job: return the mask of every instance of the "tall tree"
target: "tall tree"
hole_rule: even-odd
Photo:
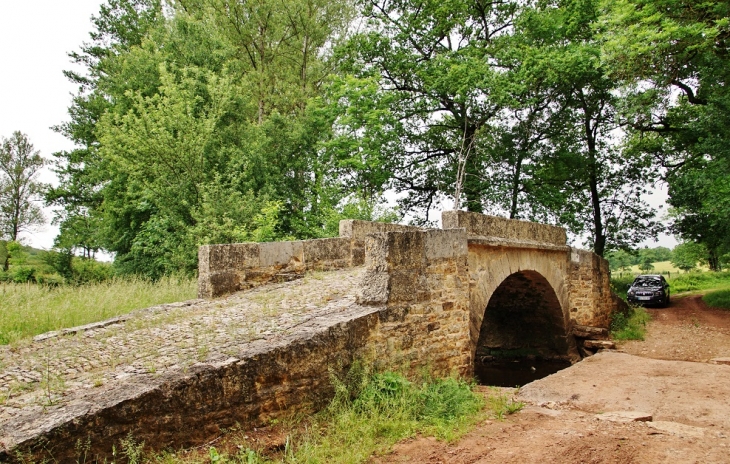
[[[730,222],[726,213],[730,203],[730,91],[726,84],[730,78],[730,3],[718,0],[695,1],[685,0],[620,0],[604,2],[604,13],[601,23],[605,54],[604,60],[613,77],[633,86],[633,100],[626,113],[633,135],[632,142],[635,148],[653,156],[658,169],[666,170],[670,197],[669,202],[674,208],[672,230],[684,239],[703,244],[708,253],[707,260],[713,269],[719,269],[719,256],[730,249],[728,234]]]
[[[37,179],[39,172],[46,162],[34,148],[27,136],[17,130],[8,138],[0,138],[0,238],[12,241],[17,241],[21,232],[32,230],[35,226],[42,225],[45,221],[41,208],[35,203],[39,200],[44,187]],[[7,254],[3,264],[4,271],[8,269]]]
[[[463,178],[463,198],[456,201],[472,211],[483,211],[485,187],[490,183],[484,179],[485,161],[479,142],[488,125],[499,112],[502,104],[491,94],[500,73],[494,62],[495,40],[509,30],[518,7],[516,2],[403,0],[363,0],[359,2],[367,26],[349,42],[344,69],[353,76],[347,81],[341,102],[352,109],[345,111],[340,134],[347,138],[362,139],[364,143],[351,143],[349,156],[344,162],[356,166],[367,166],[369,175],[364,181],[376,190],[389,187],[408,194],[401,200],[405,210],[419,213],[428,222],[428,210],[447,196],[453,196],[457,177]],[[458,175],[461,166],[464,172]]]
[[[607,74],[601,63],[601,44],[594,31],[599,12],[598,2],[593,0],[559,0],[550,2],[540,2],[523,12],[516,23],[514,39],[520,52],[512,62],[515,75],[529,87],[545,86],[553,90],[548,95],[552,102],[544,106],[554,113],[547,136],[549,148],[533,170],[533,188],[544,189],[535,199],[559,217],[558,221],[578,235],[589,235],[588,244],[600,256],[611,249],[626,248],[656,234],[660,227],[653,218],[654,212],[641,198],[655,178],[655,172],[647,156],[627,149],[621,143],[619,130],[622,125],[619,110],[622,103],[620,88]]]
[[[77,151],[59,154],[60,186],[49,193],[48,200],[64,207],[58,247],[101,248],[116,253],[115,263],[120,270],[155,276],[171,272],[195,272],[198,245],[217,241],[268,240],[278,237],[308,237],[324,235],[328,219],[344,194],[333,181],[335,173],[327,152],[319,146],[331,131],[331,116],[317,99],[328,71],[327,51],[348,20],[346,3],[305,0],[238,2],[219,0],[182,0],[173,2],[163,15],[159,0],[112,0],[96,19],[92,45],[86,45],[76,59],[88,66],[86,75],[69,75],[83,86],[70,111],[71,121],[60,129],[81,146]]]

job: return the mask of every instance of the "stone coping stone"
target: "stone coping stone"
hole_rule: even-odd
[[[564,246],[567,242],[567,235],[565,229],[560,227],[532,222],[505,218],[464,211],[443,211],[442,216],[442,229],[465,228],[470,235],[504,238],[508,240],[525,241],[531,241],[553,245]]]

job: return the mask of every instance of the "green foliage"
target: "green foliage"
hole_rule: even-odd
[[[707,254],[706,247],[699,243],[691,242],[686,242],[678,245],[674,248],[671,261],[676,267],[685,271],[696,269],[698,263],[706,262]]]
[[[21,232],[33,230],[37,226],[45,224],[45,218],[40,208],[36,203],[45,187],[42,183],[38,182],[37,177],[46,162],[34,148],[25,134],[17,131],[12,134],[10,138],[0,137],[0,239],[6,239],[12,241],[17,241]]]
[[[730,200],[730,191],[727,187],[730,158],[730,122],[729,118],[730,92],[725,84],[730,76],[727,42],[730,37],[730,5],[725,1],[711,0],[698,2],[686,0],[620,0],[602,2],[603,12],[600,22],[604,51],[603,60],[613,76],[624,81],[627,94],[625,109],[625,126],[631,134],[630,145],[636,150],[650,154],[657,159],[659,168],[668,167],[667,178],[671,205],[672,231],[686,240],[702,244],[707,248],[709,268],[720,271],[720,257],[730,249],[730,222],[726,213]]]
[[[482,398],[473,392],[470,384],[452,378],[424,381],[418,384],[407,380],[402,376],[391,372],[369,374],[364,371],[349,382],[353,389],[340,382],[337,386],[336,396],[329,407],[317,416],[316,420],[300,435],[292,435],[283,462],[365,462],[370,456],[387,452],[394,443],[417,433],[435,435],[440,438],[452,439],[464,433],[467,427],[473,423],[484,406]]]
[[[708,293],[702,297],[703,299],[708,306],[715,308],[730,310],[730,289],[725,290],[721,290]]]
[[[616,340],[644,340],[646,329],[646,325],[651,319],[651,315],[642,307],[631,307],[627,313],[617,312],[613,314],[610,324],[611,337]]]
[[[611,287],[613,292],[617,295],[625,300],[627,295],[626,296],[629,286],[632,284],[635,277],[632,275],[628,275],[620,277],[611,276]]]
[[[473,385],[453,378],[443,379],[424,378],[417,382],[408,380],[401,375],[392,372],[372,373],[364,364],[356,363],[344,379],[333,379],[336,391],[335,397],[326,409],[312,416],[285,424],[282,431],[288,435],[280,450],[257,450],[257,445],[242,434],[233,434],[222,439],[217,447],[208,447],[204,455],[186,458],[166,453],[158,457],[158,462],[174,463],[195,461],[196,457],[214,462],[255,464],[274,463],[365,463],[375,455],[387,454],[397,441],[420,434],[450,440],[455,440],[486,415],[500,420],[522,408],[522,403],[512,401],[510,395],[493,390],[485,397],[473,391]],[[221,450],[236,448],[240,451],[230,455]]]
[[[6,344],[42,333],[63,328],[72,327],[106,319],[157,304],[181,301],[194,298],[197,290],[196,281],[185,278],[165,278],[155,282],[135,278],[125,279],[116,278],[102,283],[92,283],[76,286],[23,285],[7,283],[0,285],[0,334],[0,344]],[[85,263],[95,268],[95,264]],[[89,271],[93,275],[97,270]]]
[[[177,272],[192,274],[197,266],[197,247],[204,243],[322,237],[331,211],[347,194],[339,183],[337,160],[320,145],[330,136],[332,116],[320,99],[320,88],[330,68],[325,62],[329,50],[349,20],[350,6],[348,2],[287,0],[240,3],[211,0],[177,2],[164,15],[159,0],[111,0],[94,19],[93,41],[73,57],[86,68],[86,74],[67,73],[83,87],[70,109],[71,121],[57,129],[82,148],[56,154],[60,185],[48,192],[47,201],[62,208],[56,219],[62,229],[56,243],[58,249],[80,251],[88,258],[99,248],[116,253],[115,270],[154,278]]]
[[[669,282],[673,293],[688,292],[692,292],[713,289],[730,288],[730,272],[690,272],[692,273],[683,274],[671,279]]]
[[[639,269],[643,272],[648,273],[654,270],[654,266],[649,258],[645,258],[639,265]]]

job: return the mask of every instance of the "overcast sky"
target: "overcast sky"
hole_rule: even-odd
[[[44,157],[51,158],[52,153],[70,149],[74,146],[62,136],[52,131],[51,127],[68,120],[67,109],[71,101],[71,96],[77,89],[62,74],[63,70],[73,69],[67,53],[78,50],[83,42],[88,41],[91,28],[91,16],[97,14],[103,0],[0,0],[0,116],[0,136],[9,137],[13,131],[19,130],[28,135],[31,141]],[[58,228],[49,224],[37,232],[23,236],[24,242],[40,248],[51,248]],[[646,199],[654,206],[663,205],[666,199],[665,189]],[[673,237],[663,236],[658,245],[673,247],[676,243]],[[55,183],[55,176],[49,171],[43,174],[42,181]],[[46,210],[49,222],[53,212]],[[649,246],[657,246],[653,243],[645,244]]]
[[[91,28],[91,16],[97,14],[102,0],[0,0],[0,117],[0,136],[9,137],[16,129],[27,134],[37,150],[48,159],[54,152],[71,149],[73,145],[62,136],[52,131],[50,127],[68,120],[67,109],[71,101],[71,94],[77,90],[63,75],[61,71],[73,68],[66,53],[79,49],[83,42],[88,41]],[[48,225],[42,231],[24,236],[25,242],[41,248],[50,248],[57,233],[57,227]],[[54,176],[47,171],[41,179],[45,182],[54,182]],[[46,212],[49,220],[52,213]]]

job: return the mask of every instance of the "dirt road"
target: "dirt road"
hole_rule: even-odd
[[[711,358],[730,357],[730,312],[708,309],[699,297],[676,298],[667,309],[649,309],[654,319],[649,323],[646,341],[625,342],[619,346],[621,352],[602,353],[558,373],[523,387],[516,398],[527,404],[522,411],[502,421],[487,421],[456,443],[449,444],[426,438],[415,438],[398,444],[392,454],[375,459],[372,463],[541,463],[730,463],[730,366],[710,364]]]

